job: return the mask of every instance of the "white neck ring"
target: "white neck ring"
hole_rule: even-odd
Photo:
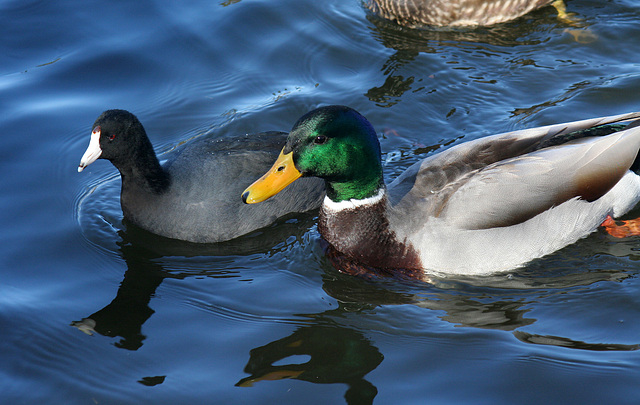
[[[375,195],[373,196],[362,199],[354,199],[344,200],[339,202],[335,202],[326,195],[323,203],[323,207],[328,210],[333,212],[337,212],[345,210],[352,210],[358,207],[374,205],[382,200],[386,193],[385,191],[385,187],[381,187]]]

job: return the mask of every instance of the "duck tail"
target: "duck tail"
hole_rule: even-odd
[[[639,175],[640,175],[640,152],[639,152],[629,170],[630,170]],[[637,119],[631,122],[622,129],[626,130],[631,129],[640,126],[640,119]]]
[[[623,123],[620,123],[605,125],[598,127],[592,129],[593,133],[590,133],[585,136],[605,136],[615,132],[623,131],[629,130],[633,128],[640,127],[640,119],[637,119],[627,124]],[[639,175],[640,175],[640,154],[639,152],[633,163],[629,169],[630,170]]]
[[[570,126],[556,132],[551,136],[547,138],[537,145],[536,150],[545,148],[551,146],[555,146],[578,140],[583,138],[596,137],[603,137],[618,132],[632,129],[640,126],[640,113],[632,113],[618,116],[606,117],[597,122],[589,123],[593,126],[574,129]],[[629,169],[640,175],[640,152]],[[629,123],[619,121],[634,119]]]

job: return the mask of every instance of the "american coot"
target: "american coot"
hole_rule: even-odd
[[[309,179],[263,207],[243,205],[240,197],[241,191],[257,177],[266,171],[277,156],[279,148],[286,138],[286,132],[267,132],[249,135],[233,139],[217,139],[205,138],[189,143],[161,166],[141,123],[132,113],[122,110],[110,110],[102,113],[94,123],[89,146],[81,160],[78,172],[99,158],[109,160],[120,172],[122,181],[121,196],[121,206],[125,218],[139,227],[165,237],[200,243],[220,242],[234,238],[270,224],[285,214],[311,210],[320,206],[324,193],[322,181],[318,179]]]
[[[428,0],[366,0],[365,5],[375,13],[386,19],[395,20],[399,25],[414,26],[426,25],[441,26],[485,26],[505,22],[519,17],[541,7],[554,3],[562,17],[566,16],[564,9],[564,5],[561,0]]]
[[[640,145],[639,121],[589,129],[597,126],[638,118],[640,112],[523,130],[483,138],[460,144],[414,164],[388,186],[384,186],[380,158],[380,146],[374,129],[364,117],[349,107],[331,106],[315,110],[302,117],[291,131],[279,159],[265,176],[250,186],[242,195],[246,203],[263,201],[273,195],[269,182],[272,176],[289,178],[279,182],[285,184],[301,176],[324,177],[327,195],[320,210],[318,230],[346,263],[350,262],[402,276],[424,278],[431,271],[447,274],[485,274],[509,270],[568,245],[596,230],[610,216],[619,216],[629,211],[640,199],[640,176],[628,169],[637,169],[636,159]]]

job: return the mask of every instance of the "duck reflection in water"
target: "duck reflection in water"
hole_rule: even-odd
[[[121,337],[122,339],[114,344],[116,347],[129,350],[138,350],[143,344],[144,336],[141,332],[142,325],[149,319],[154,312],[149,306],[151,298],[164,279],[172,276],[164,271],[161,265],[153,261],[153,257],[143,250],[136,250],[131,244],[121,243],[121,251],[127,265],[127,271],[115,297],[108,305],[80,321],[75,321],[70,324],[89,335],[96,333],[109,337]]]
[[[551,345],[582,350],[599,351],[623,351],[638,350],[639,345],[591,343],[556,336],[531,334],[518,329],[534,324],[536,319],[526,317],[528,306],[534,303],[538,292],[547,294],[551,291],[607,281],[619,281],[630,276],[625,273],[610,271],[577,272],[554,278],[513,277],[508,280],[504,277],[462,280],[442,279],[432,286],[410,282],[405,284],[397,280],[387,283],[380,279],[363,279],[342,273],[327,264],[323,278],[323,290],[339,302],[339,308],[319,314],[303,315],[313,321],[309,326],[301,326],[289,336],[253,349],[249,352],[249,360],[244,371],[251,375],[240,380],[236,386],[249,387],[258,382],[279,380],[288,378],[322,384],[343,383],[348,385],[345,397],[347,404],[372,403],[378,389],[364,378],[381,363],[384,357],[371,339],[347,325],[352,318],[384,306],[409,304],[430,310],[443,311],[439,319],[464,327],[509,331],[520,341],[529,344]],[[301,361],[297,356],[305,356]],[[534,295],[531,300],[525,298]]]
[[[321,315],[315,315],[313,325],[300,327],[292,335],[251,350],[249,362],[243,371],[252,374],[235,384],[240,387],[251,387],[255,382],[289,378],[321,384],[343,383],[349,385],[345,397],[348,404],[361,404],[372,403],[378,389],[365,379],[365,375],[376,368],[383,361],[383,356],[375,346],[359,332],[336,324]],[[299,355],[311,356],[307,362],[273,365],[277,362]]]
[[[75,321],[70,324],[89,335],[96,333],[109,337],[122,337],[114,346],[129,350],[136,350],[142,346],[145,337],[141,332],[142,326],[154,312],[149,306],[150,301],[157,289],[165,278],[181,279],[198,276],[217,277],[232,277],[234,273],[227,270],[216,271],[214,263],[202,272],[194,271],[175,271],[168,268],[163,262],[162,257],[212,257],[209,262],[213,263],[216,257],[224,257],[232,255],[242,255],[261,254],[274,251],[274,240],[278,241],[292,236],[299,241],[314,222],[313,213],[298,213],[286,216],[280,219],[266,232],[259,231],[225,242],[213,244],[198,244],[165,238],[146,231],[123,219],[124,230],[118,232],[120,240],[116,242],[127,268],[115,298],[105,307],[79,321]]]
[[[250,350],[249,359],[244,369],[248,375],[235,384],[244,388],[260,382],[288,378],[323,384],[341,383],[348,386],[345,397],[348,404],[371,403],[377,394],[377,388],[365,377],[382,363],[384,357],[371,335],[376,335],[375,326],[362,333],[362,316],[382,306],[410,305],[440,312],[439,318],[456,326],[508,331],[521,342],[539,345],[552,345],[581,350],[604,351],[636,351],[640,346],[609,343],[591,343],[557,336],[532,334],[522,330],[537,320],[526,315],[540,295],[604,281],[619,281],[631,275],[618,271],[576,271],[558,276],[536,277],[526,274],[508,277],[434,280],[434,284],[358,278],[338,272],[324,256],[320,261],[324,272],[322,289],[339,302],[339,308],[321,313],[302,315],[305,319],[292,334]],[[122,337],[114,346],[128,350],[138,350],[147,337],[142,333],[142,326],[155,312],[148,306],[156,290],[165,278],[181,279],[194,276],[230,277],[229,271],[211,270],[212,265],[200,272],[172,271],[162,260],[162,256],[204,256],[203,247],[164,239],[129,226],[121,233],[120,251],[128,267],[115,298],[106,306],[72,325],[87,333],[97,333],[110,337]],[[254,237],[246,240],[208,247],[213,263],[217,254],[223,256],[234,252],[246,255],[274,250],[265,239]],[[284,222],[270,231],[294,235],[308,227]],[[302,219],[303,224],[309,225],[313,218]],[[351,327],[352,320],[360,324],[358,328]],[[623,256],[633,253],[624,251]]]

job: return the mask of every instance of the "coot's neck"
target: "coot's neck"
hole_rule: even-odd
[[[171,181],[169,173],[161,166],[149,141],[142,147],[138,148],[136,152],[112,161],[112,162],[120,172],[122,179],[122,189],[129,188],[141,189],[152,193],[159,194],[165,192],[169,187]]]

